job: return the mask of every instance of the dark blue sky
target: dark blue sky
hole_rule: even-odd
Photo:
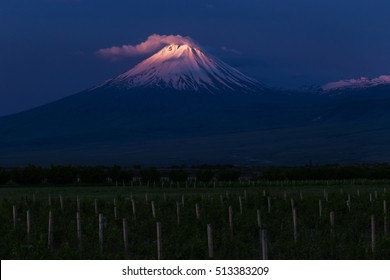
[[[152,34],[189,36],[198,42],[211,53],[245,73],[271,86],[282,87],[300,87],[306,85],[321,85],[330,81],[363,76],[372,77],[390,74],[390,0],[242,0],[238,1],[218,0],[188,0],[184,1],[168,0],[138,0],[1,0],[0,5],[0,115],[10,114],[52,101],[88,88],[125,71],[146,56],[140,56],[114,62],[103,59],[95,54],[99,49],[128,44],[134,45],[144,41]]]

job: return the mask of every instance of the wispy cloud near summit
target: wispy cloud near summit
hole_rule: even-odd
[[[129,45],[115,46],[108,48],[101,49],[97,51],[97,55],[101,57],[107,58],[111,60],[118,60],[122,58],[131,57],[152,53],[157,51],[166,45],[173,44],[187,44],[195,47],[198,45],[189,37],[184,37],[180,35],[163,35],[153,34],[148,37],[147,40],[136,45]]]

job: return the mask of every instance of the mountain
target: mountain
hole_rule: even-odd
[[[339,94],[316,94],[311,91],[284,91],[269,88],[206,53],[198,45],[186,44],[168,44],[156,53],[126,72],[95,87],[52,103],[17,114],[0,118],[0,166],[35,164],[43,165],[58,164],[118,164],[130,166],[134,164],[165,166],[175,164],[229,163],[247,165],[292,165],[314,163],[376,162],[390,160],[390,111],[390,93],[389,86],[361,87],[358,94],[342,94],[350,88],[338,88]]]
[[[123,89],[142,88],[169,89],[180,91],[205,91],[216,94],[226,92],[249,92],[253,93],[266,88],[255,80],[246,76],[234,68],[219,60],[211,55],[207,55],[197,47],[187,44],[171,44],[166,46],[154,55],[143,61],[128,71],[111,80],[104,83],[101,87],[115,87]]]
[[[345,90],[352,89],[356,89],[369,88],[384,85],[390,85],[390,76],[384,75],[371,79],[364,77],[363,77],[356,79],[352,79],[342,80],[335,82],[331,82],[326,84],[321,88],[325,91]]]

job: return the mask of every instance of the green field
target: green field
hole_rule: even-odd
[[[390,190],[389,181],[355,181],[295,181],[272,182],[267,181],[238,183],[221,182],[204,184],[198,183],[152,184],[145,186],[0,186],[0,205],[1,233],[0,258],[5,259],[152,259],[158,258],[156,224],[160,222],[162,233],[161,259],[263,259],[263,244],[267,245],[267,258],[273,259],[390,259],[390,237],[387,233],[388,216],[387,203]],[[212,226],[213,256],[209,256],[208,246],[207,225]],[[261,244],[262,230],[266,231],[267,239]],[[27,232],[27,210],[30,216],[29,234]],[[103,218],[100,225],[103,230],[99,233],[99,213]],[[125,218],[127,232],[123,233],[123,222]],[[80,215],[78,232],[76,212]],[[296,214],[296,222],[294,228],[293,208]],[[229,220],[229,207],[233,214]],[[49,212],[51,216],[51,222],[49,227]],[[331,218],[332,214],[334,218],[332,227]],[[136,210],[134,215],[133,204]],[[15,221],[13,214],[15,208]]]

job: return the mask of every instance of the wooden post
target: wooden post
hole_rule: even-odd
[[[233,215],[232,206],[229,206],[228,210],[229,214],[229,224],[231,235],[231,240],[233,236]]]
[[[271,197],[269,196],[267,197],[268,207],[268,213],[271,213]]]
[[[96,198],[94,201],[95,211],[95,215],[98,216],[98,202]]]
[[[294,242],[297,242],[297,219],[296,208],[293,208],[292,215],[293,213],[293,230],[294,238]]]
[[[158,260],[161,260],[162,254],[162,240],[161,223],[159,222],[156,223],[157,235],[157,256]]]
[[[133,219],[136,220],[136,208],[134,199],[131,199],[132,207]]]
[[[261,218],[260,211],[261,210],[257,209],[257,223],[260,230],[262,226],[261,222]]]
[[[208,252],[209,258],[213,258],[214,254],[213,247],[213,243],[212,228],[211,224],[207,224],[207,229],[208,245]]]
[[[17,206],[13,205],[13,228],[16,229],[16,207]]]
[[[124,257],[127,258],[128,258],[128,227],[127,221],[124,217],[122,220],[123,237],[124,247]]]
[[[265,229],[259,230],[261,238],[262,252],[262,259],[264,260],[268,260],[268,251],[267,232]]]
[[[331,232],[333,235],[334,231],[335,219],[335,215],[334,211],[331,211],[330,214],[330,218]]]
[[[82,240],[81,225],[81,221],[80,212],[76,212],[76,217],[77,233],[77,237],[79,244],[79,248],[83,247],[82,246]]]
[[[180,224],[180,204],[177,200],[176,202],[176,206],[177,214],[177,224]]]
[[[61,194],[59,197],[60,203],[60,207],[62,214],[64,211],[63,198]]]
[[[78,195],[76,199],[77,203],[77,212],[81,212],[80,209],[80,201]]]
[[[376,252],[375,251],[375,219],[374,215],[371,215],[371,245],[372,253]]]
[[[155,206],[154,201],[151,201],[152,214],[153,218],[156,218]]]
[[[319,203],[319,217],[322,217],[322,201],[320,198]]]
[[[240,195],[239,197],[239,203],[240,213],[241,215],[243,211],[242,208],[242,199]]]
[[[53,232],[52,223],[52,212],[50,209],[49,213],[48,226],[48,249],[51,249],[52,247]]]
[[[199,206],[197,202],[195,205],[196,219],[199,220],[200,219],[200,215]]]
[[[30,237],[31,239],[30,233],[31,235],[31,223],[30,210],[27,210],[26,215],[26,222],[27,238],[28,242],[30,242]]]
[[[384,221],[384,235],[386,236],[388,231],[387,218],[387,202],[385,199],[383,202]]]
[[[99,215],[99,246],[101,254],[103,251],[103,236],[104,230],[103,232],[104,225],[103,216],[100,212]]]
[[[116,201],[115,197],[113,201],[114,205],[114,217],[116,221],[117,219],[117,210]]]

